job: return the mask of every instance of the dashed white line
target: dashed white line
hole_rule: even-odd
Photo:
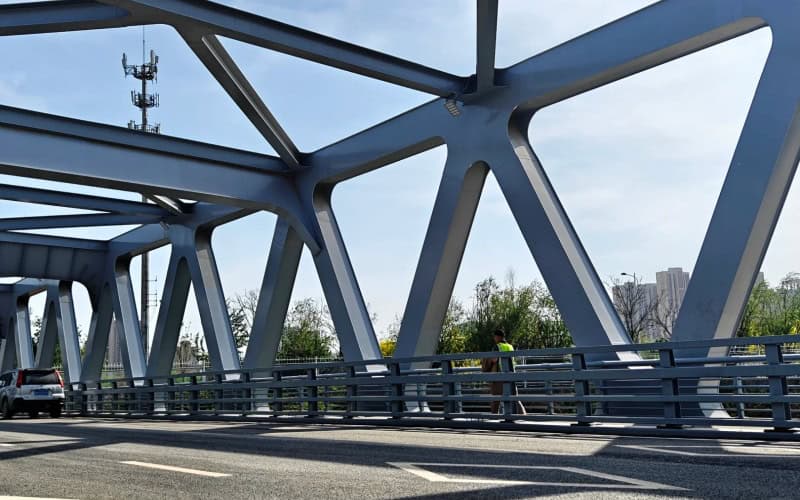
[[[531,466],[485,464],[432,463],[387,462],[387,464],[423,478],[431,482],[462,483],[506,485],[559,486],[582,488],[611,489],[671,490],[688,491],[684,488],[677,487],[660,483],[604,473],[576,467]],[[453,478],[421,468],[425,466],[433,466],[459,468],[504,469],[553,470],[558,470],[575,474],[618,482],[616,484],[600,483],[542,482],[538,481],[481,479],[475,478]]]
[[[170,471],[209,477],[228,477],[230,474],[205,471],[187,468],[159,464],[139,462],[137,461],[122,461],[119,463],[149,468]]]

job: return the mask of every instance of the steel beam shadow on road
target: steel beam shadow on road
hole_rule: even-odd
[[[715,440],[671,440],[618,437],[614,438],[594,438],[600,446],[589,454],[552,454],[545,451],[515,450],[511,444],[515,439],[503,439],[497,450],[475,449],[446,445],[386,442],[384,438],[396,437],[395,430],[360,429],[349,426],[309,426],[305,432],[301,426],[246,424],[203,426],[197,430],[191,423],[160,422],[161,428],[125,422],[110,425],[108,420],[82,421],[80,425],[64,425],[60,422],[30,422],[21,421],[0,423],[0,433],[19,432],[56,436],[59,440],[74,439],[74,442],[21,450],[0,450],[0,456],[6,460],[123,443],[262,456],[281,459],[333,462],[347,466],[394,467],[391,463],[424,463],[432,473],[467,485],[476,483],[475,495],[517,498],[573,492],[601,492],[630,491],[640,485],[642,490],[657,491],[660,495],[682,497],[693,495],[696,486],[684,484],[678,469],[684,470],[688,463],[718,467],[723,463],[736,466],[746,464],[773,469],[795,469],[797,461],[787,460],[790,447],[773,443],[766,445],[778,453],[768,457],[731,452],[731,448],[742,444],[727,445]],[[661,463],[676,470],[652,477],[651,473],[638,465],[645,462]],[[369,432],[357,440],[354,435],[346,438],[310,436],[320,431]],[[665,451],[683,445],[699,446],[692,453],[679,455]],[[487,463],[500,472],[482,470]],[[514,433],[509,434],[498,432],[497,437],[515,437]],[[626,462],[626,469],[621,470],[620,461]],[[759,443],[752,443],[750,449],[759,447]],[[449,498],[445,492],[436,498]],[[654,483],[666,485],[661,490]],[[470,493],[461,491],[459,498]],[[538,438],[528,434],[529,440]]]

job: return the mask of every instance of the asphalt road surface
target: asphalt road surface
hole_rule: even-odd
[[[566,497],[570,498],[800,498],[800,442],[676,439],[503,432],[360,427],[335,425],[142,421],[99,419],[17,419],[0,422],[0,497],[173,499],[186,498],[320,498],[407,498],[430,499]]]

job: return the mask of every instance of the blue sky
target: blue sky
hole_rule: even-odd
[[[676,266],[692,269],[770,44],[770,34],[766,29],[541,110],[531,122],[530,139],[601,277],[635,272],[654,281],[656,271]],[[341,184],[334,191],[333,204],[369,307],[376,315],[379,335],[403,310],[446,155],[444,146]],[[138,117],[128,98],[137,81],[123,78],[120,59],[123,50],[135,61],[141,55],[141,28],[0,38],[5,70],[0,80],[0,103],[121,126]],[[227,4],[461,75],[472,73],[475,64],[474,3],[470,0],[379,2],[364,0],[322,1],[227,0]],[[229,40],[222,41],[301,150],[313,150],[429,100],[430,96]],[[161,56],[158,85],[162,106],[151,115],[166,134],[268,153],[270,148],[169,26],[147,27],[147,43]],[[507,66],[648,4],[644,1],[552,1],[500,0],[497,66]],[[474,284],[490,274],[502,280],[512,268],[519,283],[538,279],[539,273],[496,184],[490,176],[480,205],[454,294],[469,302]],[[227,295],[259,288],[275,216],[263,212],[219,228],[213,240]],[[791,192],[763,267],[772,282],[787,272],[798,269],[796,254],[800,200]],[[293,297],[323,297],[310,256],[305,253]],[[0,202],[6,216],[70,213],[75,211]],[[46,231],[50,234],[108,238],[120,232],[120,228]],[[63,188],[80,192],[109,193],[103,190],[3,177],[2,182]],[[152,267],[160,290],[169,250],[154,251]],[[77,292],[78,320],[86,329],[89,312],[84,292]],[[196,331],[200,326],[193,302],[185,320]]]

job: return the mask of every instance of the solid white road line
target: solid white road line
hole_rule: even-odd
[[[423,478],[431,482],[484,484],[504,485],[563,486],[581,488],[612,489],[669,490],[687,491],[686,489],[669,485],[574,467],[501,465],[493,464],[434,463],[433,463],[386,462],[387,464]],[[619,482],[615,484],[601,483],[583,483],[549,482],[514,480],[499,480],[471,478],[452,478],[424,469],[418,466],[434,466],[460,468],[503,469],[554,470],[558,470],[586,476]]]
[[[204,471],[193,469],[158,464],[138,462],[139,461],[121,461],[122,464],[133,465],[142,467],[183,473],[209,477],[227,477],[231,474]]]
[[[32,497],[12,496],[8,496],[0,495],[0,500],[72,500],[70,499],[47,498],[41,497]]]

